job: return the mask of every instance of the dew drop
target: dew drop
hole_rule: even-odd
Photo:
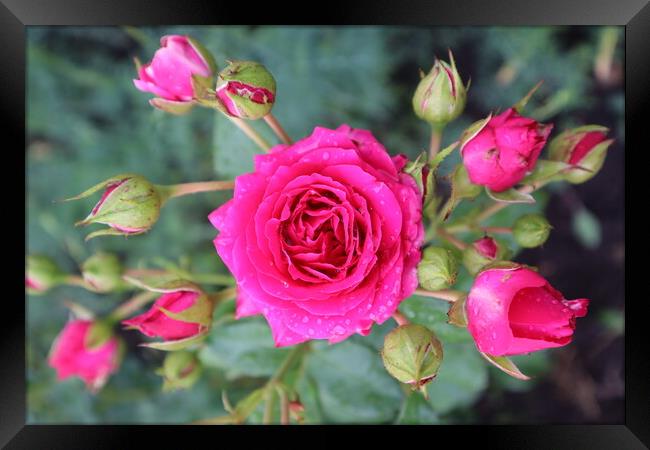
[[[379,307],[379,311],[382,313],[384,313],[386,311],[386,307],[382,305],[382,306]]]
[[[307,323],[309,322],[309,318],[308,316],[304,316],[302,320],[303,323]]]
[[[496,332],[492,332],[492,339],[496,339],[497,337],[497,336]]]
[[[319,318],[318,320],[317,318],[317,324],[319,324],[319,326],[322,322],[323,321]]]
[[[351,321],[348,319],[346,319],[345,322],[346,325],[349,325]]]
[[[310,328],[308,331],[309,336],[310,335],[314,335],[315,331],[314,330]]]
[[[337,325],[332,330],[334,334],[341,335],[345,334],[346,330],[343,326],[339,325]]]
[[[329,152],[324,152],[326,153],[323,153],[322,158],[323,160],[327,160],[331,157],[330,156]]]

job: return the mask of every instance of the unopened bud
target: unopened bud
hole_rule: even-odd
[[[26,258],[25,281],[25,287],[30,294],[40,294],[45,292],[54,286],[62,282],[66,275],[52,259],[43,255],[28,255]]]
[[[142,176],[133,174],[126,174],[113,177],[98,184],[79,195],[67,200],[75,200],[87,197],[101,189],[105,189],[102,196],[86,218],[75,225],[86,225],[92,223],[99,223],[109,225],[109,229],[100,230],[90,234],[86,239],[101,235],[133,235],[143,233],[149,230],[158,219],[162,203],[160,194],[152,183]]]
[[[434,126],[444,126],[459,116],[465,108],[467,88],[463,83],[457,70],[451,50],[449,53],[451,65],[443,61],[437,59],[429,73],[422,78],[416,89],[412,102],[415,113],[418,117]]]
[[[182,389],[188,389],[194,385],[200,378],[202,371],[202,367],[200,362],[194,353],[187,351],[177,351],[168,353],[161,368],[157,370],[158,374],[164,377],[163,390],[165,392]]]
[[[262,64],[252,61],[231,61],[227,67],[219,73],[216,88],[216,95],[230,116],[253,120],[261,118],[268,114],[271,110],[275,101],[276,89],[276,82],[272,75]]]
[[[516,220],[513,226],[513,236],[517,243],[523,247],[528,248],[533,248],[544,244],[548,238],[552,227],[544,216],[537,214],[529,214],[520,217]]]
[[[416,324],[409,324],[397,327],[386,335],[383,348],[381,354],[385,368],[392,376],[401,382],[411,385],[415,389],[424,391],[423,386],[436,376],[443,357],[443,350],[442,345],[433,332],[423,326]]]
[[[97,292],[110,292],[117,289],[123,285],[122,276],[124,270],[117,256],[109,253],[98,252],[86,260],[82,265],[81,269],[84,280]]]
[[[458,273],[458,263],[451,250],[440,247],[428,247],[424,252],[417,269],[419,283],[424,289],[432,291],[445,289],[453,285],[456,281]]]
[[[497,260],[504,259],[509,252],[505,245],[501,244],[491,237],[487,236],[477,240],[466,248],[463,252],[463,264],[471,275],[476,275],[481,269],[483,267]]]
[[[549,156],[551,160],[561,161],[574,166],[564,172],[564,179],[574,184],[583,183],[596,175],[604,163],[609,146],[613,143],[613,139],[607,139],[608,128],[596,125],[588,125],[564,131],[549,143]]]

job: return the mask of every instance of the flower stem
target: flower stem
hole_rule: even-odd
[[[462,251],[467,248],[467,244],[446,231],[444,228],[440,227],[437,230],[437,234],[460,250]]]
[[[271,387],[266,389],[265,396],[265,405],[263,419],[263,424],[271,424],[272,420],[273,413],[274,399],[274,389]]]
[[[432,125],[432,129],[429,148],[429,161],[433,160],[436,155],[440,149],[442,138],[442,133],[444,126]]]
[[[135,296],[121,305],[115,309],[110,313],[110,317],[117,321],[118,321],[127,317],[140,308],[153,300],[158,294],[154,292],[146,291]]]
[[[274,132],[284,144],[288,144],[289,145],[293,143],[291,139],[286,132],[279,122],[272,113],[269,112],[266,116],[263,117],[265,121],[268,125]]]
[[[510,227],[483,227],[479,228],[484,232],[487,233],[504,234],[508,234],[512,233],[512,228]]]
[[[500,211],[502,209],[510,205],[512,203],[500,202],[496,202],[487,208],[482,212],[475,218],[475,223],[478,224]],[[532,193],[535,189],[532,185],[526,185],[519,189],[519,193],[526,194]],[[540,184],[539,188],[544,184]]]
[[[403,314],[396,310],[393,314],[392,316],[398,325],[399,326],[406,325],[410,323],[410,322]]]
[[[289,397],[287,393],[284,389],[278,388],[278,392],[280,399],[281,412],[280,423],[283,425],[289,425],[290,423]]]
[[[423,289],[419,288],[414,291],[414,294],[426,297],[434,298],[452,303],[458,300],[465,292],[454,290],[446,290],[430,291]]]
[[[75,286],[79,286],[89,290],[93,290],[90,287],[83,278],[77,275],[67,275],[63,280],[64,284]]]
[[[262,149],[263,151],[268,152],[271,147],[269,143],[256,131],[246,122],[242,119],[241,119],[227,115],[225,116],[232,122]]]
[[[196,193],[205,192],[227,190],[234,189],[235,183],[234,181],[229,180],[227,181],[216,181],[198,182],[178,184],[170,186],[169,185],[170,191],[167,198],[171,198],[183,196]]]
[[[148,269],[127,269],[125,275],[137,278],[144,276],[162,276],[172,274],[174,274],[183,279],[201,284],[206,284],[228,286],[232,286],[236,283],[234,279],[231,275],[217,274],[194,274],[186,271],[178,270]]]
[[[302,343],[295,346],[288,355],[279,368],[273,376],[269,381],[269,384],[272,384],[281,380],[284,376],[293,363],[301,353],[308,348],[308,343]]]

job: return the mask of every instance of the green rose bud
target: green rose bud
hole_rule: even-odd
[[[472,276],[476,275],[483,267],[495,261],[507,258],[509,253],[508,248],[491,237],[486,236],[477,240],[467,247],[463,252],[463,264]]]
[[[124,284],[122,278],[124,270],[117,256],[113,254],[98,252],[86,260],[82,265],[81,269],[84,280],[97,292],[110,292],[119,288]]]
[[[528,214],[518,218],[514,224],[513,229],[513,236],[517,243],[523,247],[528,248],[533,248],[542,245],[548,238],[552,227],[544,216],[537,214]]]
[[[29,255],[26,257],[25,280],[25,286],[28,293],[33,294],[41,294],[53,287],[61,283],[65,279],[66,275],[52,259],[43,255]]]
[[[613,139],[607,139],[606,134],[609,130],[605,127],[596,125],[588,125],[564,131],[549,143],[549,156],[551,160],[564,162],[573,166],[564,172],[564,179],[574,184],[582,183],[594,177],[602,167],[609,147],[613,143]]]
[[[149,230],[159,218],[162,202],[162,198],[156,187],[142,176],[133,174],[125,174],[113,177],[98,184],[77,196],[67,199],[67,201],[81,199],[89,196],[101,189],[105,189],[102,196],[91,212],[84,220],[80,221],[75,225],[87,225],[91,223],[107,224],[110,228],[94,232],[87,236],[86,240],[101,235],[134,235],[143,233]]]
[[[395,378],[401,382],[411,385],[414,389],[418,389],[425,393],[424,385],[429,382],[436,376],[443,357],[443,350],[442,345],[433,332],[423,326],[416,324],[407,324],[396,328],[386,335],[381,355],[386,370]]]
[[[271,110],[275,101],[276,89],[276,82],[272,75],[262,64],[251,61],[231,61],[227,67],[219,73],[216,88],[216,95],[228,114],[234,117],[253,120],[261,118],[268,114]]]
[[[436,60],[429,74],[423,76],[417,87],[412,101],[415,114],[421,119],[434,126],[443,127],[461,114],[465,108],[467,88],[463,83],[458,73],[452,53],[449,51],[451,65],[441,60]]]
[[[432,291],[445,289],[453,285],[456,281],[458,273],[458,263],[451,250],[440,247],[429,247],[423,252],[423,257],[418,266],[417,270],[419,283],[424,289]]]
[[[202,371],[202,367],[200,362],[194,353],[187,351],[177,351],[168,353],[161,368],[155,372],[164,378],[162,390],[166,392],[183,389],[188,389],[194,385],[200,378]]]

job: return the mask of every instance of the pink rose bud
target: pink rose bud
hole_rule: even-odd
[[[493,237],[486,236],[477,240],[463,251],[463,264],[471,275],[475,275],[485,266],[497,260],[505,259],[507,254],[509,253],[506,246],[497,242]]]
[[[277,145],[269,153],[255,156],[255,171],[236,177],[233,198],[210,214],[209,220],[220,231],[214,242],[218,253],[235,278],[238,286],[237,318],[259,314],[265,315],[277,346],[287,346],[314,339],[326,339],[333,343],[342,341],[354,334],[368,335],[374,323],[382,323],[389,319],[401,301],[410,296],[417,287],[417,267],[424,235],[422,220],[422,193],[413,177],[403,171],[407,162],[405,157],[391,157],[385,148],[370,132],[343,125],[335,130],[317,127],[311,135],[290,145]]]
[[[113,177],[94,186],[81,194],[66,200],[75,200],[87,197],[104,188],[102,196],[86,218],[75,225],[87,225],[93,223],[107,224],[110,228],[91,233],[86,239],[101,235],[111,234],[116,235],[127,235],[140,234],[149,230],[158,219],[162,202],[161,196],[156,187],[141,175],[127,174]]]
[[[212,57],[198,42],[186,36],[174,35],[161,37],[161,48],[157,50],[151,62],[138,68],[139,79],[134,80],[135,87],[144,92],[150,92],[162,99],[173,102],[191,102],[194,97],[194,90],[192,80],[193,75],[210,78],[214,75],[214,65]]]
[[[495,356],[504,356],[522,354],[550,348],[564,346],[571,342],[575,326],[575,319],[587,315],[588,299],[567,300],[542,277],[532,270],[521,266],[508,268],[490,268],[481,272],[475,280],[466,301],[468,329],[480,351]]]
[[[159,337],[166,341],[172,341],[194,337],[205,330],[211,318],[212,308],[203,308],[205,302],[209,302],[204,294],[198,292],[181,290],[167,293],[159,297],[147,312],[122,322],[126,326],[134,328],[149,337]]]
[[[601,168],[604,162],[608,148],[613,143],[613,139],[607,139],[608,128],[596,125],[588,125],[564,131],[549,143],[549,156],[551,160],[562,161],[578,167],[565,171],[564,178],[568,181],[575,184],[582,183],[592,178]]]
[[[231,61],[227,67],[219,73],[216,88],[216,95],[230,116],[252,120],[262,118],[270,112],[275,101],[276,83],[272,75],[262,64],[251,61]]]
[[[122,351],[122,345],[118,338],[113,336],[110,332],[106,333],[100,323],[101,334],[93,332],[98,322],[83,320],[73,320],[68,322],[53,344],[49,359],[50,366],[57,370],[57,379],[62,380],[72,376],[76,376],[82,379],[90,390],[97,391],[104,385],[110,375],[118,369],[120,363]]]
[[[532,119],[521,116],[512,107],[501,114],[491,118],[480,130],[474,130],[475,134],[461,144],[461,154],[471,182],[480,185],[484,185],[496,193],[512,187],[524,178],[527,172],[533,169],[541,151],[553,127],[553,124],[541,124]]]

